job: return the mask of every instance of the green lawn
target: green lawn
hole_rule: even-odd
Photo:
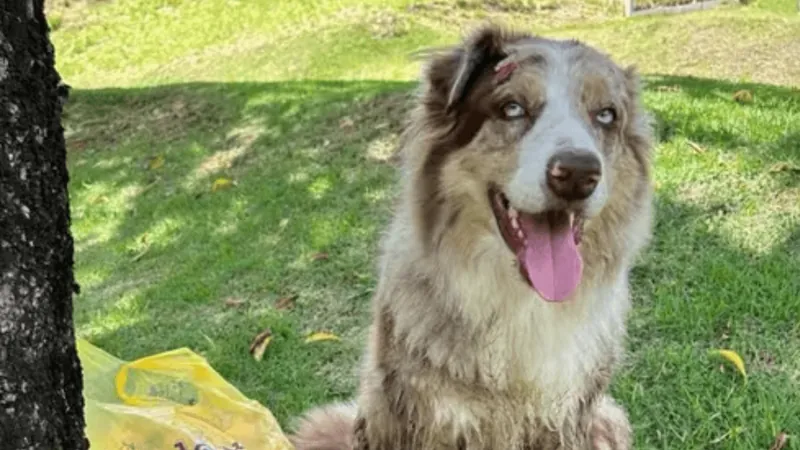
[[[59,70],[73,89],[65,115],[76,253],[75,271],[83,291],[75,298],[78,334],[121,358],[130,359],[185,346],[205,356],[219,372],[249,396],[271,408],[283,425],[310,405],[351,396],[369,317],[369,300],[375,281],[375,248],[396,189],[392,153],[419,65],[409,56],[419,48],[453,42],[469,24],[495,18],[553,36],[575,36],[604,48],[625,63],[636,63],[647,76],[646,104],[658,117],[656,238],[633,277],[636,308],[630,323],[629,356],[612,389],[630,411],[639,449],[767,449],[782,429],[791,433],[787,449],[800,449],[800,92],[800,15],[793,11],[794,0],[760,2],[685,15],[621,19],[619,2],[591,1],[496,0],[483,9],[478,1],[234,0],[54,0],[50,13]],[[708,350],[731,347],[745,357],[748,382]],[[266,326],[277,336],[259,363],[248,354],[249,341]],[[302,338],[314,330],[331,330],[342,340],[305,344]],[[731,98],[741,88],[753,93],[753,103],[739,104]],[[221,177],[235,181],[231,188],[212,192],[212,183]],[[293,309],[275,308],[277,300],[295,295]]]

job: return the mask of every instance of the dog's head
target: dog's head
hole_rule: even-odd
[[[468,38],[462,45],[432,57],[424,72],[424,86],[416,123],[426,145],[417,146],[416,155],[411,155],[417,175],[418,225],[430,245],[440,245],[444,234],[459,226],[480,225],[504,241],[506,249],[516,256],[523,278],[547,300],[560,300],[571,294],[582,276],[582,240],[591,239],[591,228],[601,231],[601,222],[622,221],[649,183],[650,129],[639,104],[639,83],[634,68],[623,69],[602,53],[576,41],[556,41],[511,32],[495,27],[484,27]]]

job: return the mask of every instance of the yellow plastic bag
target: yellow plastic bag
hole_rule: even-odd
[[[292,450],[292,446],[269,410],[257,402],[246,397],[214,371],[202,357],[184,348],[158,354],[127,363],[80,339],[77,343],[78,354],[83,367],[86,431],[92,450],[165,450],[169,449],[190,450]]]

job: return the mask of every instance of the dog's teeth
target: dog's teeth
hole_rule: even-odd
[[[513,220],[517,219],[519,214],[518,215],[518,211],[512,207],[509,207],[508,212],[508,216]]]
[[[520,238],[518,239],[524,240],[524,235],[522,231],[518,229],[517,232],[517,236]]]
[[[570,227],[574,226],[575,218],[575,213],[570,211],[569,216]]]
[[[512,226],[515,230],[519,230],[519,226],[518,219],[516,218],[510,218],[512,219],[510,221]]]

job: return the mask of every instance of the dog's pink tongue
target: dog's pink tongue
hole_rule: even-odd
[[[526,215],[520,215],[520,224],[525,234],[525,243],[518,256],[531,284],[546,301],[563,301],[574,291],[581,279],[582,267],[582,259],[576,244],[572,228],[566,223],[554,223],[554,219],[547,220],[543,219],[535,220],[531,217]]]

